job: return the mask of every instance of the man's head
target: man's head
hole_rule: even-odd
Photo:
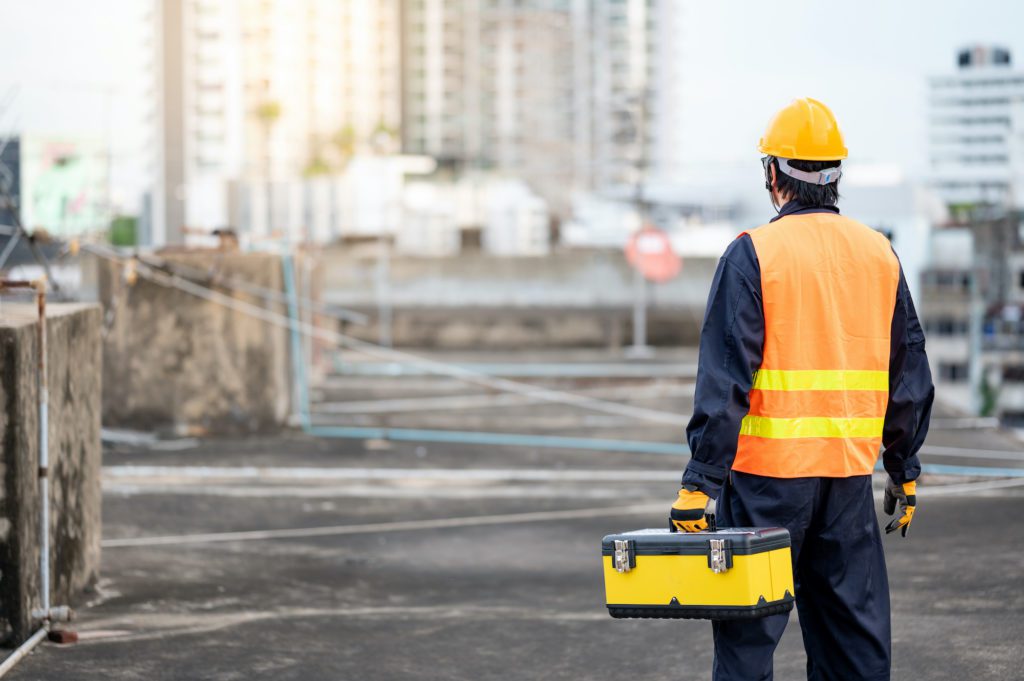
[[[839,196],[838,187],[841,174],[841,161],[808,161],[781,159],[767,155],[762,161],[765,166],[766,188],[773,193],[773,200],[780,206],[793,199],[804,206],[833,206],[837,204]],[[823,171],[835,178],[824,184],[813,183],[790,176],[786,170],[797,170],[804,173],[819,174]],[[780,162],[785,165],[780,169]]]
[[[795,100],[775,115],[759,144],[759,150],[766,155],[763,159],[766,188],[771,192],[774,205],[779,206],[793,200],[807,206],[834,206],[838,199],[838,182],[841,175],[841,160],[847,156],[845,144],[834,115],[822,102],[809,98]]]

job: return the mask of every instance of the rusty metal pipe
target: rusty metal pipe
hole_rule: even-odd
[[[47,282],[45,277],[32,282],[14,281],[0,281],[0,290],[31,287],[35,290],[38,316],[37,333],[38,360],[37,381],[38,405],[38,477],[40,501],[39,539],[40,547],[40,607],[32,611],[32,617],[47,624],[54,621],[68,621],[73,614],[67,606],[51,607],[50,543],[49,530],[50,523],[49,474],[49,401],[47,364],[48,342],[46,310]]]
[[[4,290],[27,289],[35,289],[37,286],[37,282],[25,280],[8,280],[0,280],[0,291]]]
[[[46,279],[42,278],[35,283],[39,319],[38,324],[38,345],[39,349],[38,364],[39,418],[39,464],[38,475],[41,506],[40,517],[40,555],[41,609],[45,619],[49,620],[50,614],[49,506],[48,473],[48,385],[47,362],[46,301]]]

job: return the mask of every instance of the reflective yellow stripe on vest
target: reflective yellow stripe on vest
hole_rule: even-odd
[[[761,390],[792,391],[840,391],[855,390],[888,391],[889,385],[888,371],[854,370],[783,370],[761,369],[756,372],[753,388]]]
[[[748,415],[742,420],[740,434],[770,439],[825,438],[876,438],[882,435],[884,424],[884,418],[841,418],[821,417],[775,418]]]

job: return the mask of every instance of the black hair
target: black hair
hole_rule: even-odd
[[[825,206],[835,206],[839,198],[838,186],[839,180],[823,185],[817,185],[798,180],[787,175],[779,169],[777,159],[771,158],[771,164],[775,168],[776,188],[779,194],[786,199],[796,201],[803,205],[810,207]],[[816,172],[826,169],[840,167],[842,162],[838,160],[822,161],[789,160],[788,164],[793,168],[808,172]]]

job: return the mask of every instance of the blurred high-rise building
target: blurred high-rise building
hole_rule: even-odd
[[[1002,207],[1024,202],[1024,72],[1013,69],[1009,50],[1001,47],[974,46],[962,49],[957,54],[957,71],[930,78],[930,138],[932,185],[947,204],[957,210],[982,205]]]
[[[492,169],[518,175],[549,200],[557,213],[564,213],[572,190],[608,191],[639,182],[639,171],[655,172],[666,142],[662,135],[671,60],[661,58],[667,46],[659,38],[672,22],[674,8],[671,0],[403,0],[402,42],[403,74],[403,147],[411,153],[428,154],[463,169]]]
[[[303,187],[303,178],[341,173],[351,158],[364,151],[429,155],[456,172],[492,171],[522,180],[546,201],[553,215],[568,216],[574,192],[594,192],[622,199],[634,196],[640,183],[655,176],[676,150],[666,125],[671,98],[676,1],[670,0],[153,0],[161,6],[160,76],[163,90],[161,180],[154,199],[153,242],[180,243],[190,227],[201,233],[232,224],[259,236],[284,226],[307,225],[311,194],[319,191],[321,205],[337,203],[337,190]],[[343,229],[359,231],[363,225],[346,225]]]
[[[258,232],[270,231],[269,225],[286,222],[284,212],[299,204],[288,200],[290,180],[337,169],[364,144],[388,145],[400,126],[398,0],[163,0],[162,78],[163,82],[163,179],[156,223],[157,241],[180,242],[187,226],[201,231],[243,222]]]
[[[337,132],[342,136],[335,141],[359,147],[368,144],[382,151],[398,150],[401,120],[400,0],[342,0],[341,70],[344,80],[341,91],[343,128]]]

